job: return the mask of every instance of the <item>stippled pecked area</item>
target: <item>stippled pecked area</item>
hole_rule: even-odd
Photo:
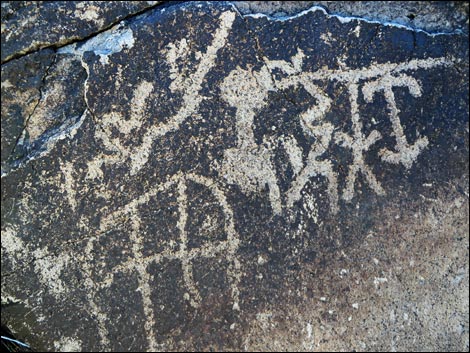
[[[87,39],[21,55],[2,64],[2,305],[2,315],[36,347],[49,350],[420,350],[468,350],[468,36],[464,33],[434,34],[399,26],[329,14],[316,6],[292,17],[272,18],[262,15],[242,15],[230,2],[159,4]]]

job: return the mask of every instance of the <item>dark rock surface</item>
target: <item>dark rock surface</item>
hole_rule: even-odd
[[[330,14],[344,16],[351,16],[384,23],[392,23],[430,32],[443,32],[447,33],[461,31],[468,34],[469,22],[469,3],[461,1],[437,1],[431,2],[425,1],[306,1],[233,1],[241,13],[246,14],[261,13],[278,18],[290,15],[294,15],[313,6],[320,6],[326,9]]]
[[[83,39],[114,24],[127,17],[158,5],[161,1],[27,1],[3,1],[1,7],[1,40],[2,44],[1,59],[2,63],[11,59],[38,49],[51,46],[60,46],[75,40]]]
[[[468,210],[469,180],[468,36],[460,33],[434,35],[401,27],[332,16],[317,8],[281,22],[260,15],[243,17],[228,2],[178,4],[150,9],[82,42],[38,51],[2,64],[2,320],[38,349],[129,351],[161,350],[468,350]]]

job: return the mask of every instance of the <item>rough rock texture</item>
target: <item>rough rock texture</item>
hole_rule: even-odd
[[[108,1],[104,3],[100,1],[3,1],[1,5],[1,40],[2,44],[1,59],[2,63],[11,59],[38,49],[51,46],[59,46],[79,39],[83,39],[116,23],[129,16],[157,5],[161,1]]]
[[[452,32],[459,30],[468,33],[469,19],[469,2],[455,1],[439,1],[433,2],[423,1],[312,1],[233,1],[242,14],[260,13],[276,17],[282,17],[288,15],[294,15],[313,6],[322,6],[332,14],[344,16],[360,17],[368,20],[386,22],[404,25],[413,28],[433,32]]]
[[[468,37],[465,33],[435,34],[362,20],[333,16],[318,7],[282,21],[260,15],[242,16],[230,3],[190,3],[152,8],[86,40],[64,46],[58,43],[2,64],[2,318],[20,337],[39,349],[64,351],[241,350],[427,350],[464,351],[469,349],[468,202],[469,194]]]

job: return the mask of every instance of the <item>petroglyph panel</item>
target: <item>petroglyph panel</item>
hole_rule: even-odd
[[[441,325],[449,347],[466,348],[463,332],[468,332],[468,307],[463,296],[445,288],[447,278],[428,252],[418,253],[419,246],[443,244],[457,293],[468,287],[468,238],[463,234],[468,227],[468,114],[468,37],[463,34],[433,34],[364,20],[331,16],[318,7],[281,21],[259,15],[241,16],[231,4],[217,2],[173,4],[148,10],[86,40],[14,59],[2,66],[2,302],[15,302],[5,313],[15,320],[15,305],[30,310],[31,339],[39,348],[138,351],[183,350],[338,349],[346,347],[363,350],[385,347],[383,335],[372,321],[358,322],[366,307],[390,321],[394,291],[400,291],[400,273],[408,274],[404,286],[418,297],[401,297],[400,307],[414,308],[420,319],[409,323],[411,329],[435,319],[423,307],[411,305],[420,295],[430,301],[440,297],[439,312],[453,311],[452,328]],[[417,262],[435,283],[435,295],[421,290],[413,276]],[[423,332],[423,348],[441,347],[433,325]],[[405,349],[411,340],[392,337],[393,349]],[[370,333],[370,341],[364,343],[359,330],[351,330],[351,321]],[[404,218],[412,231],[396,230]],[[294,318],[288,315],[281,323],[282,312],[303,313]],[[47,325],[56,337],[38,328]],[[397,242],[407,256],[397,254]],[[395,329],[401,324],[394,319],[390,326]],[[15,77],[22,67],[32,68]]]

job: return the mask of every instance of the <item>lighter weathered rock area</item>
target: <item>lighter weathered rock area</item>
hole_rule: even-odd
[[[105,3],[98,1],[3,1],[1,7],[1,17],[2,27],[1,32],[2,50],[1,57],[2,63],[12,59],[45,47],[59,47],[70,42],[84,39],[98,32],[108,28],[123,19],[156,6],[161,1],[109,1]]]
[[[469,20],[469,3],[456,1],[438,2],[412,1],[395,1],[391,2],[375,1],[234,1],[235,6],[244,14],[264,14],[278,18],[295,15],[314,6],[320,6],[326,9],[330,14],[348,17],[362,18],[371,21],[378,21],[384,23],[395,24],[429,32],[448,32],[462,31],[468,33]]]
[[[241,8],[225,2],[133,3],[73,2],[62,9],[96,7],[97,18],[85,11],[80,20],[107,19],[86,33],[65,40],[47,35],[35,48],[19,37],[16,50],[3,36],[18,25],[2,18],[2,46],[11,51],[2,68],[2,205],[2,319],[22,339],[38,350],[59,351],[345,351],[468,351],[469,313],[469,205],[468,36],[464,30],[435,33],[359,18],[343,17],[316,6],[292,16],[242,15]],[[24,2],[20,18],[31,22],[53,4]],[[61,16],[50,29],[52,34],[65,21]],[[128,10],[106,15],[114,6],[123,6]]]

